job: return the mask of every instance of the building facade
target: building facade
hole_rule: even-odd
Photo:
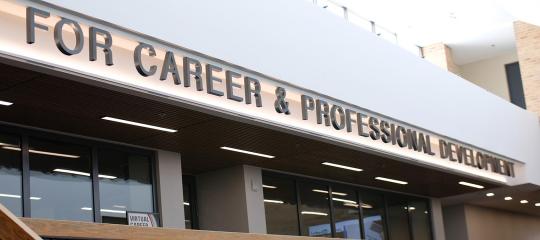
[[[0,57],[2,69],[0,103],[0,202],[18,217],[133,225],[136,214],[143,214],[159,227],[254,233],[361,239],[509,239],[534,239],[539,236],[540,199],[539,152],[540,132],[537,113],[526,110],[332,15],[306,1],[210,1],[91,1],[0,1]],[[526,101],[535,97],[527,89],[534,81],[534,77],[524,79]],[[450,50],[442,45],[437,48],[447,54]],[[520,222],[521,230],[514,228],[512,222]]]

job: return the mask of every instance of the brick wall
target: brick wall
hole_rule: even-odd
[[[436,65],[457,75],[461,74],[460,68],[454,63],[451,50],[448,46],[443,43],[437,43],[425,46],[422,49],[424,59]]]
[[[515,21],[514,24],[515,37],[518,56],[523,84],[526,105],[528,110],[536,113],[540,115],[540,27],[535,25],[519,21]]]

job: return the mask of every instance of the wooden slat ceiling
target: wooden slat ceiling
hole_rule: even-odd
[[[422,167],[303,137],[257,125],[240,122],[197,111],[175,106],[146,98],[86,84],[29,70],[0,64],[0,100],[15,102],[13,106],[0,109],[0,120],[25,125],[154,148],[181,152],[183,168],[186,173],[195,174],[241,164],[245,164],[350,183],[434,197],[447,196],[470,192],[475,190],[457,184],[458,181],[469,181],[479,183],[489,188],[495,185],[439,171]],[[171,128],[180,130],[176,133],[167,133],[100,120],[104,115]],[[274,155],[274,160],[220,150],[220,146],[229,146]],[[361,168],[365,170],[359,173],[326,167],[319,163],[329,161]],[[383,176],[406,180],[411,184],[404,186],[372,180],[377,176]]]

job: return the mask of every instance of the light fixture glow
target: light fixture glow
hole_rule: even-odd
[[[312,215],[325,216],[329,216],[327,215],[329,214],[320,212],[306,211],[302,211],[301,214],[306,215]]]
[[[284,204],[284,201],[278,200],[274,200],[264,199],[264,202],[267,203],[283,204]]]
[[[368,204],[363,203],[359,206],[362,208],[369,209],[373,208],[373,206]],[[357,204],[349,203],[345,203],[342,205],[346,206],[353,207],[357,208],[359,205]]]
[[[114,176],[106,175],[100,175],[102,174],[98,175],[100,178],[111,179],[115,179],[118,177]]]
[[[344,169],[358,172],[363,171],[363,169],[347,166],[334,163],[326,162],[320,163],[323,165],[339,168],[340,168]]]
[[[485,187],[481,185],[480,185],[467,182],[463,181],[460,181],[459,184],[462,185],[470,187],[479,189],[483,189]]]
[[[535,203],[536,208],[537,207],[540,207],[540,203]]]
[[[190,206],[190,203],[188,202],[184,202],[183,205],[188,206]]]
[[[512,197],[508,196],[503,199],[507,201],[514,199]]]
[[[6,194],[0,194],[0,197],[12,198],[16,198],[20,199],[21,197],[20,195]],[[40,200],[43,198],[39,197],[30,197],[30,200]]]
[[[332,195],[340,196],[344,196],[348,195],[346,193],[336,192],[332,192]],[[311,191],[321,193],[328,194],[328,191],[324,190],[316,189],[314,189]]]
[[[10,106],[14,104],[11,102],[4,101],[0,101],[0,105],[5,106]]]
[[[88,177],[92,175],[89,173],[77,171],[64,169],[55,169],[52,171],[57,172],[71,174],[75,175],[88,176]],[[114,179],[118,178],[116,176],[104,175],[101,174],[97,176],[100,178],[110,179]]]
[[[278,187],[270,185],[264,185],[263,183],[262,187],[265,188],[271,189],[275,189]]]
[[[35,150],[29,150],[30,153],[45,155],[61,157],[68,158],[79,158],[81,157],[76,155],[64,154],[51,152]]]
[[[228,147],[224,146],[219,148],[222,148],[220,149],[231,151],[247,154],[261,157],[266,158],[275,158],[275,156],[259,153],[244,150]]]
[[[523,204],[527,204],[528,202],[528,200],[521,200],[520,203]]]
[[[338,198],[332,198],[332,200],[346,203],[355,204],[356,204],[356,202],[351,200],[344,199]]]
[[[52,171],[57,172],[70,174],[77,175],[86,176],[90,176],[90,173],[87,173],[78,171],[63,169],[55,169]]]
[[[493,193],[487,193],[486,196],[488,197],[492,197],[496,195]]]
[[[398,184],[403,185],[405,185],[409,183],[404,181],[398,180],[382,177],[376,177],[375,179],[377,180],[389,182]]]
[[[147,124],[121,119],[116,118],[112,117],[103,117],[100,119],[126,124],[141,127],[157,130],[162,131],[173,133],[177,132],[177,130],[166,128],[161,127]]]
[[[100,209],[101,212],[111,213],[122,214],[126,214],[126,211],[119,210],[105,209]],[[81,210],[88,211],[92,211],[92,208],[88,207],[82,207]]]
[[[69,158],[80,158],[80,156],[75,155],[58,153],[45,151],[36,150],[30,149],[29,152],[31,153],[44,155],[60,157]],[[21,148],[17,147],[9,146],[3,146],[2,148],[7,150],[20,151],[21,151]]]

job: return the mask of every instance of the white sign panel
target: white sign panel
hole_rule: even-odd
[[[338,99],[305,89],[156,39],[141,35],[59,9],[29,1],[10,1],[0,0],[0,54],[14,58],[89,77],[88,83],[104,83],[136,90],[185,104],[247,119],[348,145],[359,149],[381,152],[393,156],[397,159],[496,182],[508,184],[518,175],[523,164],[496,154],[376,113]],[[181,26],[175,26],[171,31],[181,31]],[[360,93],[370,89],[358,89]],[[215,36],[217,41],[223,36]],[[333,84],[330,78],[327,84]]]
[[[155,217],[154,217],[153,213],[145,213],[131,212],[127,212],[128,225],[132,226],[143,227],[158,227],[157,224]]]

